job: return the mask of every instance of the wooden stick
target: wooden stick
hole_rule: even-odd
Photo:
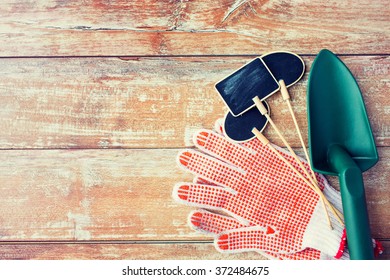
[[[290,100],[290,96],[286,86],[284,80],[279,80],[279,81],[282,97],[286,102],[288,106],[291,115],[297,132],[300,140],[301,145],[303,149],[305,156],[307,162],[310,162],[310,158],[306,147],[297,121],[296,118],[295,114],[292,108]],[[319,188],[318,182],[315,173],[309,164],[309,168],[313,179],[312,183],[318,188]],[[343,219],[343,214],[335,208],[332,206],[337,213],[339,218]]]
[[[317,188],[308,181],[299,171],[270,144],[270,141],[259,131],[255,128],[254,129],[253,127],[252,132],[263,144],[264,145],[270,148],[283,162],[287,164],[287,166],[295,172],[297,176],[298,176],[314,191],[320,196],[326,215],[329,226],[333,229],[326,206],[327,205],[333,213],[342,226],[344,226],[344,224],[340,217],[337,214],[335,210],[328,200],[326,198],[320,189]]]
[[[259,110],[261,114],[265,116],[279,137],[287,148],[302,170],[309,179],[313,185],[317,185],[317,184],[308,172],[306,168],[303,164],[299,159],[296,154],[283,136],[280,131],[272,120],[268,113],[268,112],[267,108],[263,105],[259,98],[259,97],[256,96],[253,100],[256,106]]]
[[[265,116],[282,141],[289,151],[293,157],[305,174],[310,181],[312,185],[316,187],[322,194],[322,192],[318,185],[317,180],[314,180],[310,175],[305,167],[294,151],[283,136],[280,131],[272,120],[268,113],[267,109],[262,103],[258,97],[254,97],[253,100],[256,106],[259,110],[261,114]],[[331,207],[332,211],[337,213],[336,215],[340,222],[342,220],[343,216],[342,214],[329,203],[330,208]]]
[[[304,152],[307,162],[310,162],[308,152],[305,145],[296,117],[291,105],[289,92],[288,91],[286,86],[284,80],[279,81],[282,97],[286,102],[288,106],[291,115],[297,132],[299,137],[300,142]],[[315,183],[318,185],[318,182],[315,174],[313,170],[309,164],[312,177]]]
[[[306,184],[314,190],[321,198],[322,204],[324,208],[326,214],[327,222],[331,229],[333,229],[327,209],[325,203],[326,198],[325,200],[322,195],[321,197],[322,192],[320,191],[307,181],[301,173],[284,157],[271,145],[269,145],[270,141],[261,133],[255,128],[254,129],[253,127],[252,132],[263,144],[263,145],[268,147],[273,152],[295,172],[300,178],[304,180]]]

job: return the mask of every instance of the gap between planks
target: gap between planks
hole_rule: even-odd
[[[5,245],[46,245],[61,244],[66,245],[89,244],[96,245],[94,244],[103,245],[121,245],[119,244],[128,245],[136,244],[143,245],[152,245],[183,244],[213,244],[213,240],[81,240],[77,241],[55,240],[44,240],[40,241],[32,240],[30,241],[26,240],[21,241],[0,241],[0,246]]]
[[[89,58],[94,59],[117,58],[123,60],[130,60],[140,58],[159,58],[163,59],[172,58],[238,58],[251,58],[261,56],[269,51],[262,53],[236,54],[208,54],[178,55],[160,55],[162,54],[154,55],[125,55],[121,54],[105,55],[57,55],[45,56],[41,55],[33,56],[0,56],[0,60],[3,59],[78,59]],[[363,53],[339,53],[335,52],[334,54],[338,56],[344,57],[353,56],[359,57],[382,56],[389,56],[390,53],[371,53],[367,52]],[[297,55],[302,56],[314,57],[317,56],[317,53],[296,53]],[[281,51],[279,50],[271,50],[274,51]]]

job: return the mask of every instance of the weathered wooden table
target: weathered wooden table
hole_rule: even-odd
[[[301,54],[308,72],[315,55],[323,48],[328,48],[340,56],[354,74],[362,90],[378,148],[381,161],[364,175],[373,237],[379,239],[387,250],[380,258],[390,258],[390,51],[390,7],[387,0],[333,1],[316,0],[272,1],[197,0],[193,1],[151,0],[146,1],[104,0],[69,1],[63,0],[30,1],[8,0],[0,3],[0,149],[0,259],[262,259],[258,253],[226,255],[216,252],[209,237],[193,232],[186,223],[190,208],[175,203],[170,196],[175,182],[192,180],[192,176],[176,167],[175,158],[179,150],[192,146],[191,135],[198,128],[212,128],[215,120],[223,116],[226,109],[213,87],[214,83],[255,57],[269,51],[286,50]],[[275,96],[269,100],[273,117],[295,148],[300,146],[282,98]],[[306,137],[306,76],[290,90],[293,104]],[[266,133],[273,142],[282,145],[270,128]],[[338,185],[336,178],[328,178],[337,189]]]

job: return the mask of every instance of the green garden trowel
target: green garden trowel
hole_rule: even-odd
[[[374,140],[360,89],[351,72],[338,57],[328,50],[322,50],[314,60],[309,77],[307,91],[307,109],[309,130],[308,134],[311,165],[314,171],[325,174],[339,177],[340,186],[346,230],[348,247],[351,259],[374,259],[374,254],[366,203],[362,173],[377,163],[378,156]]]

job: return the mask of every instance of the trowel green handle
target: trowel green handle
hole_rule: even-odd
[[[372,242],[366,203],[365,194],[361,169],[357,166],[355,162],[345,150],[340,145],[334,145],[329,148],[328,158],[330,159],[330,164],[339,174],[340,187],[347,237],[347,242],[351,260],[367,260],[374,259],[373,247]]]

